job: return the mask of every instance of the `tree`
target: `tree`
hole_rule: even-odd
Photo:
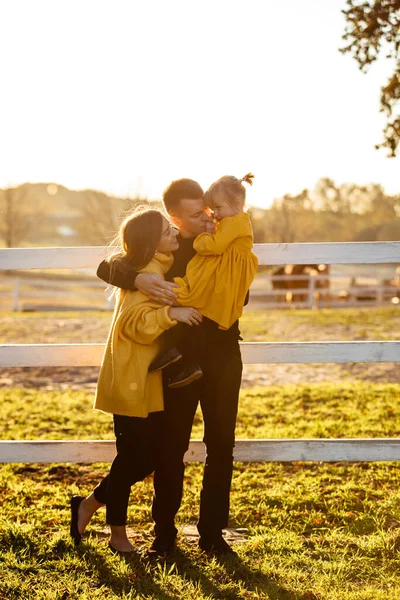
[[[375,148],[388,148],[390,157],[395,157],[400,140],[400,111],[396,109],[400,99],[400,0],[347,0],[348,8],[342,11],[346,19],[346,26],[343,38],[348,44],[339,50],[343,53],[351,53],[362,71],[366,72],[369,66],[376,61],[382,50],[386,53],[386,58],[394,60],[394,70],[386,85],[381,88],[381,111],[386,114],[387,122],[383,131],[384,140],[381,144],[377,144]]]
[[[24,189],[20,187],[18,188],[8,188],[0,191],[0,234],[6,247],[10,248],[14,247],[18,247],[28,234],[36,220],[36,214],[30,210],[25,193]]]
[[[319,179],[313,191],[304,190],[296,195],[285,194],[281,199],[275,199],[271,207],[266,210],[252,208],[251,215],[256,243],[320,242],[374,240],[394,240],[399,231],[400,215],[400,195],[387,195],[379,184],[358,185],[353,183],[338,184],[329,177]]]
[[[114,236],[116,232],[123,213],[129,209],[128,203],[123,203],[118,199],[110,197],[101,192],[90,190],[81,191],[81,197],[78,204],[78,209],[80,216],[76,226],[78,232],[80,236],[84,241],[95,245],[100,244],[106,244],[110,242]]]
[[[288,194],[279,199],[275,199],[271,207],[266,213],[265,218],[262,225],[264,230],[263,241],[269,242],[288,243],[299,241],[305,241],[314,235],[315,229],[315,218],[313,221],[314,212],[312,202],[307,189],[304,190],[295,196]],[[260,238],[261,221],[257,225],[257,233]]]
[[[77,222],[76,227],[81,239],[87,242],[95,245],[100,244],[108,244],[113,240],[124,217],[133,209],[136,204],[148,204],[148,200],[142,200],[138,197],[134,198],[123,198],[111,197],[100,191],[86,190],[81,192],[80,198],[71,203],[71,206],[79,213],[80,217]]]

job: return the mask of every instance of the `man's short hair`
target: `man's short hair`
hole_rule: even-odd
[[[162,197],[164,205],[168,213],[174,214],[179,208],[181,200],[186,199],[203,199],[204,195],[204,192],[199,183],[191,179],[182,178],[184,179],[173,180],[164,191]]]

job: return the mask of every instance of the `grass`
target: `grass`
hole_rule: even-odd
[[[88,493],[107,471],[107,465],[20,465],[3,465],[0,471],[0,598],[46,599],[137,598],[171,599],[176,598],[212,599],[267,598],[278,600],[350,600],[395,598],[400,596],[400,475],[397,465],[388,463],[349,463],[317,464],[296,462],[292,463],[235,464],[231,498],[231,526],[248,529],[248,541],[237,546],[239,558],[220,562],[208,559],[181,534],[177,550],[166,563],[148,562],[141,553],[127,559],[112,555],[107,548],[103,513],[97,513],[81,548],[76,551],[68,537],[68,499],[73,493]],[[399,430],[400,386],[393,384],[354,384],[321,384],[267,388],[256,387],[243,391],[238,418],[237,437],[395,436]],[[0,412],[5,428],[0,435],[4,439],[112,438],[111,418],[91,410],[92,394],[86,392],[34,391],[21,388],[0,391]],[[150,542],[152,526],[150,510],[153,483],[150,478],[133,488],[129,510],[129,523],[134,529],[138,548]],[[195,523],[202,475],[202,465],[190,464],[186,467],[184,500],[177,519],[179,524]],[[192,437],[201,438],[201,419],[197,416]]]
[[[242,390],[236,430],[236,438],[333,437],[395,437],[400,435],[400,384],[374,384],[358,382],[352,382],[339,385],[330,383],[259,387]],[[0,439],[22,440],[39,439],[114,439],[110,416],[92,409],[94,393],[86,391],[33,390],[24,388],[2,388],[0,392],[0,414],[3,425]],[[202,439],[202,422],[199,410],[195,416],[192,439]]]
[[[398,552],[400,544],[398,510],[400,501],[397,469],[392,465],[371,465],[363,469],[358,465],[274,465],[236,465],[232,494],[232,521],[248,528],[250,540],[238,547],[239,558],[220,563],[206,558],[192,545],[180,538],[179,549],[165,565],[150,563],[139,555],[124,560],[109,553],[103,535],[102,516],[96,516],[89,535],[79,550],[75,550],[66,535],[68,513],[64,508],[69,494],[94,484],[105,471],[101,466],[83,467],[7,467],[3,470],[1,484],[7,486],[8,494],[3,494],[3,508],[0,524],[1,559],[3,564],[0,586],[4,598],[207,598],[226,599],[247,598],[344,600],[397,598],[399,593]],[[130,510],[130,519],[139,531],[149,532],[151,489],[151,482],[147,481],[135,488]],[[192,464],[187,469],[186,492],[181,512],[193,521],[200,484],[200,467]]]
[[[395,463],[276,463],[235,463],[231,497],[230,527],[247,529],[248,540],[236,546],[239,557],[223,561],[207,558],[180,532],[178,548],[166,562],[149,562],[140,552],[126,559],[111,554],[107,546],[107,531],[102,510],[96,515],[80,548],[76,550],[68,537],[69,499],[73,493],[88,493],[106,473],[109,465],[38,464],[12,464],[0,466],[0,599],[76,600],[107,599],[170,599],[373,600],[400,598],[400,471]],[[243,388],[236,432],[238,438],[325,437],[398,437],[400,430],[400,384],[353,381]],[[92,410],[93,392],[81,390],[6,388],[0,389],[1,439],[113,439],[111,418]],[[326,309],[319,311],[246,311],[240,323],[244,340],[291,341],[374,339],[400,339],[400,310],[394,307],[370,309]],[[1,313],[0,343],[105,342],[111,317],[111,313]],[[151,477],[133,488],[129,510],[131,536],[139,550],[147,546],[152,536],[151,504],[152,482]],[[183,503],[177,519],[179,527],[196,523],[203,468],[198,464],[186,465]],[[202,423],[199,413],[195,419],[192,438],[202,438]]]
[[[284,311],[274,310],[262,310],[246,311],[240,321],[240,325],[246,341],[312,341],[335,340],[339,341],[354,340],[389,340],[400,339],[400,307],[378,307],[376,308],[356,308]]]

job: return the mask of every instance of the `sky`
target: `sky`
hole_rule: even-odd
[[[381,141],[384,117],[379,111],[380,87],[385,84],[391,65],[383,58],[364,75],[353,59],[340,53],[345,22],[340,10],[346,6],[344,0],[239,0],[0,0],[0,187],[27,182],[54,182],[76,189],[94,188],[113,194],[159,198],[169,181],[183,176],[198,180],[205,188],[214,180],[227,173],[240,177],[251,170],[255,175],[254,187],[248,192],[248,203],[267,208],[274,198],[312,188],[320,177],[330,176],[338,183],[381,183],[388,193],[400,193],[400,158],[391,159],[373,146]]]

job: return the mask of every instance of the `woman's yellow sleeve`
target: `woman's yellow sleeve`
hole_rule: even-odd
[[[125,315],[121,315],[121,324],[120,329],[121,333],[125,335],[134,341],[141,344],[152,344],[155,340],[158,337],[168,329],[176,325],[178,321],[172,320],[169,316],[169,311],[170,307],[166,306],[158,308],[153,308],[149,306],[139,305],[126,311]]]
[[[214,234],[202,233],[195,240],[193,246],[197,253],[204,256],[211,255],[221,255],[227,248],[236,238],[241,236],[242,232],[238,230],[236,222],[232,222],[230,216],[221,221],[217,230]]]

